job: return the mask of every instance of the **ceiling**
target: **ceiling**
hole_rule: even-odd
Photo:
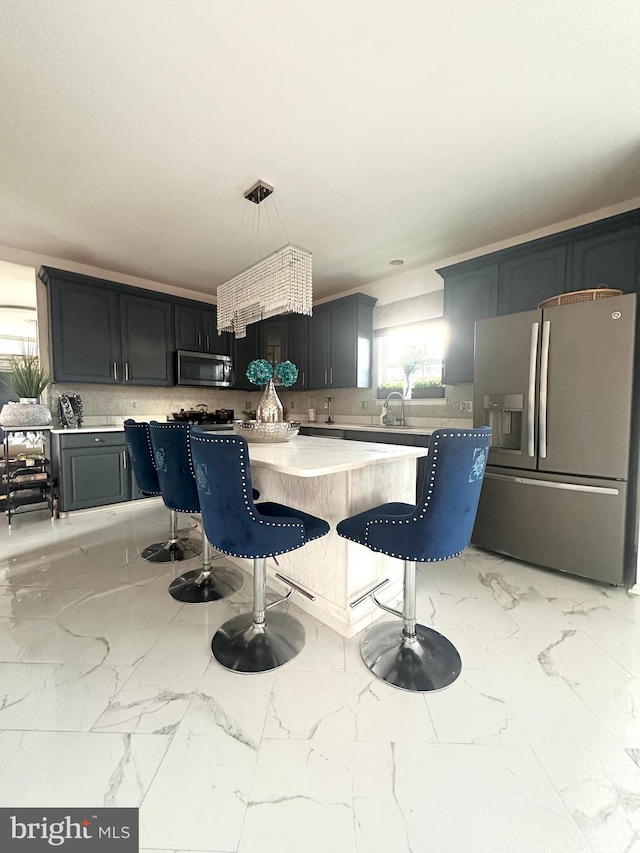
[[[393,273],[429,264],[640,196],[640,4],[635,0],[519,0],[405,0],[401,2],[266,0],[1,0],[0,17],[0,244],[211,294],[221,282],[288,239],[313,252],[315,298],[348,290]],[[272,209],[273,235],[263,212],[258,247],[250,234],[256,208],[242,195],[258,178],[270,182],[287,237]],[[389,267],[394,258],[405,259],[405,267]]]

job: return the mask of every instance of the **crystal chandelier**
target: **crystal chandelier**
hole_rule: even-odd
[[[246,325],[277,315],[289,313],[312,314],[312,253],[288,243],[217,287],[217,332],[231,332],[238,338],[246,337]],[[245,193],[244,197],[258,205],[273,192],[273,188],[260,181]]]

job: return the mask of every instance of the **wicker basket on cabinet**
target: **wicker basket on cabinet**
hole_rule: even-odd
[[[602,298],[622,295],[623,291],[618,289],[610,288],[604,283],[595,288],[587,289],[560,294],[546,299],[538,304],[538,309],[553,307],[587,301],[591,301]]]

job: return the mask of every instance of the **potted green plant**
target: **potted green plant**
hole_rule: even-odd
[[[415,380],[412,387],[412,399],[443,398],[445,389],[440,379],[424,379],[420,378]]]
[[[51,381],[47,373],[42,367],[38,356],[28,342],[22,341],[22,352],[18,355],[12,355],[9,360],[10,367],[3,382],[12,393],[19,398],[19,402],[10,402],[4,405],[0,413],[0,425],[8,427],[24,426],[28,427],[49,425],[52,420],[51,413],[47,406],[40,404],[40,396]]]
[[[415,387],[417,382],[412,382],[413,374],[418,370],[424,368],[434,369],[440,365],[440,359],[434,356],[430,355],[428,345],[412,345],[405,348],[398,363],[405,374],[404,392],[405,398],[410,399],[412,396],[412,388]]]
[[[398,391],[403,392],[403,383],[401,380],[396,382],[388,382],[382,383],[377,386],[377,398],[386,398],[391,391]]]

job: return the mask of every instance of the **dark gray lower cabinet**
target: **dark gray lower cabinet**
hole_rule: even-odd
[[[141,496],[133,478],[123,431],[98,433],[54,434],[52,444],[52,458],[54,474],[58,484],[60,511],[66,512],[128,501]]]

